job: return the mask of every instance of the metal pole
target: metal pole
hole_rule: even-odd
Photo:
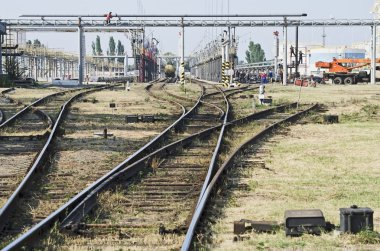
[[[275,42],[275,52],[274,73],[275,81],[277,81],[278,71],[278,65],[279,49],[279,44],[278,31],[276,31],[272,34],[274,34]]]
[[[3,35],[0,35],[0,75],[4,74],[3,73],[2,66],[2,47],[3,39]]]
[[[181,20],[182,24],[182,43],[181,60],[181,73],[180,71],[181,77],[181,84],[185,84],[185,75],[184,77],[185,72],[184,63],[185,52],[184,49],[185,41],[184,37],[185,37],[184,31],[185,33],[184,23],[184,19],[182,16]]]
[[[377,37],[377,31],[376,33],[377,28],[376,25],[373,25],[372,28],[372,50],[371,67],[371,84],[376,84],[376,48],[377,40],[376,35]]]
[[[230,27],[228,27],[228,42],[227,47],[228,45],[227,50],[227,56],[229,64],[229,66],[228,70],[232,69],[231,68],[232,63],[230,55],[231,45],[231,34],[230,30],[231,31]],[[228,77],[229,75],[229,83],[231,86],[232,82],[232,76],[229,71]]]
[[[128,56],[129,55],[125,54],[124,61],[124,77],[127,77],[128,73]]]
[[[283,85],[287,85],[287,72],[288,68],[287,63],[287,41],[287,31],[286,18],[284,18],[285,23],[284,30],[284,48],[283,65]]]
[[[78,77],[79,81],[79,85],[82,85],[83,83],[83,73],[84,57],[84,53],[83,48],[84,50],[83,39],[83,29],[81,26],[81,18],[79,18],[78,21],[78,26],[79,44],[79,51],[78,68],[78,72],[79,76]]]
[[[295,77],[299,77],[298,68],[298,63],[299,65],[298,58],[298,36],[299,26],[296,26],[296,41],[295,56]]]

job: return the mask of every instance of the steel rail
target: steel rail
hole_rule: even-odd
[[[0,124],[0,129],[6,126],[8,126],[12,123],[17,119],[23,115],[34,106],[36,106],[40,104],[46,100],[53,97],[63,95],[66,93],[71,92],[77,91],[79,89],[75,89],[73,90],[68,90],[61,92],[50,94],[35,101],[29,105],[25,107],[21,110],[5,121],[4,123]]]
[[[150,90],[150,88],[154,85],[152,84],[157,82],[154,82],[145,87],[145,91],[151,96],[159,100],[163,101],[168,102],[177,106],[181,107],[182,113],[181,117],[182,116],[186,113],[186,109],[183,105],[178,102],[171,100],[167,100],[157,95],[153,94]]]
[[[214,171],[217,161],[217,160],[221,146],[224,135],[226,125],[228,120],[229,110],[229,102],[224,92],[219,89],[223,96],[226,104],[226,110],[223,122],[220,133],[219,134],[217,143],[213,152],[213,154],[209,164],[208,171],[203,184],[202,187],[197,205],[200,203],[200,199],[202,198],[203,194],[205,191],[215,170]]]
[[[34,113],[42,119],[46,120],[48,125],[46,131],[43,136],[44,136],[51,132],[54,126],[53,120],[52,119],[48,114],[43,111],[39,109],[33,108],[32,111]]]
[[[145,167],[145,160],[147,160],[158,154],[162,154],[162,156],[176,150],[185,145],[190,144],[192,140],[198,137],[204,137],[211,134],[215,130],[219,129],[223,125],[219,125],[191,135],[184,139],[177,141],[165,146],[134,163],[125,167],[121,164],[128,162],[126,161],[117,166],[122,170],[118,170],[114,169],[106,175],[101,178],[79,193],[58,209],[14,241],[4,248],[4,250],[18,250],[35,239],[45,231],[53,226],[57,220],[63,220],[61,226],[64,226],[64,217],[66,220],[66,225],[79,219],[85,215],[84,211],[78,210],[80,207],[75,205],[87,199],[87,204],[83,204],[83,206],[90,207],[94,206],[96,202],[94,200],[96,195],[100,192],[105,189],[107,185],[118,179],[120,175],[127,175],[128,177],[132,177],[134,173],[138,172],[140,169]],[[282,110],[290,106],[296,106],[296,102],[292,104],[276,107],[230,122],[229,125],[232,123],[243,123],[247,120],[254,119],[261,116],[265,116],[265,114],[270,114],[277,110]],[[74,211],[75,207],[79,213],[74,215]],[[67,212],[71,212],[71,216],[69,215],[65,218]]]
[[[204,137],[210,134],[216,130],[222,127],[222,124],[204,130],[172,143],[161,148],[148,155],[136,162],[131,165],[126,167],[117,173],[112,176],[102,184],[101,184],[86,197],[75,209],[71,211],[69,215],[63,220],[61,224],[62,228],[67,228],[80,222],[81,219],[95,206],[97,202],[96,197],[99,193],[106,189],[112,182],[120,178],[121,175],[125,175],[128,177],[132,177],[136,173],[142,170],[145,166],[147,161],[158,155],[162,157],[171,153],[171,152],[188,144],[194,139]],[[290,107],[296,107],[297,103],[291,103],[293,104],[285,105],[273,108],[257,113],[252,114],[246,117],[229,122],[227,125],[243,123],[248,120],[250,120],[269,115],[277,111],[282,111]]]
[[[2,111],[0,109],[0,125],[2,123],[4,119],[4,115]]]
[[[0,231],[2,231],[6,223],[9,219],[9,216],[15,208],[17,206],[18,198],[22,197],[23,193],[31,183],[35,175],[39,170],[43,164],[46,158],[51,150],[51,143],[56,136],[58,132],[58,128],[61,124],[67,112],[68,108],[73,101],[78,98],[85,94],[104,89],[109,87],[107,86],[105,87],[101,87],[94,89],[88,90],[80,93],[69,99],[61,108],[61,110],[48,138],[44,146],[38,155],[33,164],[26,175],[13,193],[4,205],[0,210]]]
[[[183,120],[193,112],[199,104],[200,99],[203,97],[203,90],[197,102],[192,109],[185,113],[184,106],[182,110],[183,114],[177,120],[156,137],[130,156],[116,167],[83,190],[58,209],[22,235],[8,245],[2,250],[19,250],[24,244],[28,243],[37,237],[46,230],[53,226],[54,223],[58,220],[63,220],[67,216],[68,212],[75,212],[75,208],[79,208],[82,206],[86,206],[86,204],[82,203],[87,198],[93,198],[90,196],[97,195],[96,191],[100,191],[105,186],[104,184],[118,173],[132,165],[139,159],[143,158],[141,155],[146,151],[150,150],[156,144]],[[154,81],[145,88],[147,92]],[[173,101],[174,105],[179,103]]]
[[[314,105],[304,110],[275,123],[262,130],[246,141],[242,144],[232,153],[218,170],[202,196],[201,200],[196,209],[192,219],[184,241],[181,248],[181,251],[185,251],[189,250],[191,245],[194,234],[198,223],[202,215],[204,208],[205,208],[211,193],[215,188],[218,181],[222,174],[227,168],[231,167],[233,160],[242,149],[256,141],[264,136],[280,127],[282,124],[295,121],[296,120],[303,115],[318,107],[318,105]]]
[[[100,192],[109,184],[111,177],[117,177],[117,173],[121,172],[122,168],[128,168],[127,164],[133,164],[130,162],[125,161],[120,164],[110,172],[106,175],[99,179],[91,185],[93,187],[92,190],[86,198],[79,202],[66,218],[62,221],[61,225],[64,227],[71,224],[72,220],[78,221],[83,214],[86,213],[92,209],[96,202],[94,197]],[[168,132],[173,128],[175,128],[182,121],[190,115],[196,110],[199,105],[204,93],[203,88],[201,94],[194,106],[187,112],[183,115],[173,124],[169,127],[162,133],[155,138],[161,138]],[[152,153],[148,155],[137,161],[139,163],[141,163],[141,160],[146,160]],[[152,85],[147,86],[149,89]],[[173,103],[177,103],[176,101],[172,101]],[[158,97],[162,100],[164,98]],[[186,109],[182,106],[184,111]],[[92,201],[89,204],[88,201]],[[154,153],[158,151],[157,149]],[[182,140],[176,141],[178,142]],[[150,144],[151,142],[147,143]]]
[[[201,100],[200,102],[205,105],[210,107],[214,107],[215,109],[219,110],[220,114],[220,119],[223,119],[225,113],[222,108],[214,104]],[[168,95],[178,99],[184,99],[190,101],[195,101],[194,99],[180,96],[175,94],[171,93],[164,89],[165,91]],[[209,96],[209,94],[204,94],[203,98],[204,97]],[[202,88],[204,88],[203,85]],[[204,93],[204,90],[203,91]]]
[[[1,95],[3,95],[12,91],[16,89],[13,87],[11,88],[6,89],[2,91],[1,90]]]

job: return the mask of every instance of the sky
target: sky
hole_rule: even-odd
[[[0,6],[0,19],[17,18],[23,14],[104,14],[110,11],[117,14],[257,14],[283,14],[306,13],[309,15],[304,19],[369,19],[373,18],[372,9],[375,0],[264,0],[141,0],[66,0],[62,1],[44,0],[13,0],[11,1],[1,1]],[[268,59],[273,58],[273,31],[279,30],[282,38],[282,27],[258,28],[237,28],[236,33],[239,38],[238,55],[240,60],[244,60],[244,54],[250,40],[262,45]],[[326,45],[349,45],[356,42],[369,41],[371,37],[370,27],[326,27]],[[51,48],[60,49],[71,52],[78,52],[77,33],[33,33],[27,33],[27,39],[33,40],[37,38],[44,44]],[[185,55],[189,54],[203,48],[208,42],[214,39],[222,32],[222,28],[186,28],[185,33]],[[179,39],[179,28],[147,28],[147,35],[156,38],[159,42],[158,47],[162,53],[170,51],[178,55],[180,46]],[[114,33],[86,33],[87,54],[91,54],[91,42],[95,40],[96,34],[101,36],[103,51],[107,50],[109,38],[112,34],[116,40],[120,39],[127,49],[127,53],[130,54],[130,42],[125,35]],[[314,27],[301,27],[299,31],[299,43],[322,44],[322,28]],[[294,28],[289,28],[289,40],[294,42]]]

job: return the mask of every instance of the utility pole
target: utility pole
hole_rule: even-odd
[[[325,26],[323,26],[323,30],[322,39],[323,39],[322,42],[322,46],[325,47],[326,43],[326,39]]]
[[[298,46],[299,48],[298,40],[298,36],[299,26],[296,26],[296,41],[295,56],[295,76],[296,78],[299,77],[298,66],[299,66],[298,57]]]
[[[180,82],[183,86],[185,83],[185,73],[184,60],[185,54],[184,49],[185,40],[184,38],[185,36],[184,31],[185,33],[184,24],[184,19],[182,16],[181,21],[182,27],[181,36],[182,34],[181,54],[181,59],[180,76]]]
[[[287,19],[285,16],[284,20],[285,26],[283,27],[284,31],[284,45],[283,68],[283,85],[287,85],[287,72],[288,68],[287,61],[287,46],[288,48],[287,39],[287,26],[286,21],[287,23]]]
[[[280,32],[277,31],[273,32],[273,33],[275,41],[274,43],[275,55],[274,67],[274,71],[275,81],[277,80],[278,72],[278,65],[279,49],[279,33]]]
[[[83,77],[84,59],[84,46],[85,48],[84,41],[84,37],[83,30],[81,22],[81,17],[79,17],[78,20],[78,26],[79,44],[79,50],[78,69],[78,74],[79,74],[78,78],[79,82],[79,86],[83,84]]]
[[[376,56],[377,36],[377,27],[378,26],[374,25],[372,27],[372,50],[371,67],[371,84],[376,84]]]

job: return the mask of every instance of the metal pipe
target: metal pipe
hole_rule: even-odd
[[[288,68],[287,61],[287,45],[288,47],[287,40],[287,31],[286,18],[284,18],[285,23],[284,30],[284,53],[283,60],[283,85],[287,85],[287,72]]]
[[[231,17],[229,18],[236,17],[291,17],[304,17],[308,15],[306,13],[302,13],[300,14],[239,14],[227,14],[229,15],[221,14],[212,15],[192,14],[191,15],[185,14],[176,14],[178,15],[166,14],[155,15],[149,14],[144,15],[136,14],[138,15],[128,14],[123,14],[119,15],[115,14],[114,17],[119,17],[117,18],[126,17],[134,17],[132,18],[138,17],[147,18],[151,17],[158,18],[156,17],[164,18],[168,17],[169,18],[173,17],[174,18],[183,18],[188,17],[186,18],[199,17],[211,17],[209,18],[218,17]],[[105,17],[105,15],[87,15],[89,14],[81,15],[80,14],[74,15],[49,15],[33,14],[30,14],[26,15],[22,15],[19,17],[37,17],[41,18],[52,17],[59,17],[66,18],[71,17],[75,18],[98,17]]]
[[[371,84],[376,84],[376,51],[377,37],[376,39],[377,33],[377,28],[375,24],[373,27],[372,25],[372,50],[371,67]]]

